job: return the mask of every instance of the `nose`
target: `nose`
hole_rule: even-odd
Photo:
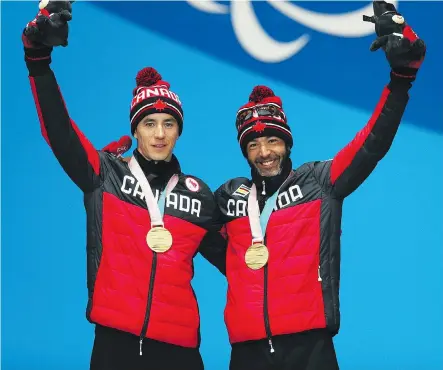
[[[158,124],[157,126],[156,124],[155,134],[155,138],[159,139],[163,139],[165,137],[165,133],[164,128],[162,124]]]
[[[259,152],[260,156],[265,158],[265,157],[269,156],[271,152],[267,146],[266,144],[262,144],[261,146],[260,144],[260,150]]]

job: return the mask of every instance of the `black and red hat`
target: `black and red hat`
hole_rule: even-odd
[[[170,114],[176,119],[179,126],[179,135],[181,135],[183,127],[183,115],[182,104],[177,94],[171,91],[169,83],[162,80],[162,76],[152,67],[147,67],[138,72],[136,79],[136,86],[133,90],[133,97],[130,108],[130,115],[131,133],[134,133],[139,122],[147,115],[155,113],[166,113]]]
[[[241,107],[237,112],[236,119],[237,136],[242,152],[246,157],[246,146],[248,142],[256,138],[264,136],[275,136],[284,140],[288,147],[292,149],[293,141],[291,130],[287,123],[287,119],[284,112],[281,99],[275,95],[271,89],[265,86],[255,86],[249,97],[249,102]]]

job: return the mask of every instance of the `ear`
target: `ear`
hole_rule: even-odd
[[[290,148],[286,143],[286,157],[290,158],[289,157],[291,156],[291,152],[292,148]]]
[[[135,130],[134,135],[133,135],[135,139],[139,140],[138,139],[137,130]]]

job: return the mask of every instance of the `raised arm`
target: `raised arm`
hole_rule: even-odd
[[[384,89],[380,99],[373,113],[366,126],[334,157],[332,161],[320,162],[315,165],[315,172],[317,179],[337,197],[343,198],[350,194],[362,184],[375,168],[379,161],[386,155],[392,144],[398,129],[409,99],[409,92],[418,70],[424,58],[426,50],[425,44],[405,22],[392,5],[384,2],[374,2],[375,17],[369,18],[376,23],[376,29],[378,37],[371,46],[372,52],[382,47],[391,66],[390,82]]]
[[[26,65],[29,72],[29,80],[39,119],[43,136],[63,168],[76,185],[84,192],[90,192],[100,184],[100,162],[98,153],[72,120],[69,115],[55,76],[50,67],[53,46],[67,46],[67,23],[71,18],[71,2],[58,2],[49,2],[45,9],[40,10],[36,18],[27,25],[23,33],[23,38]]]
[[[394,76],[389,84],[382,92],[381,97],[373,113],[366,126],[355,136],[353,140],[340,151],[332,160],[330,171],[329,180],[335,194],[340,197],[345,197],[359,187],[375,168],[378,163],[387,153],[390,148],[398,129],[409,98],[408,91],[411,85],[410,82],[399,80]]]

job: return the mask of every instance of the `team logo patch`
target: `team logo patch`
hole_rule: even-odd
[[[249,194],[251,189],[245,185],[243,184],[232,194],[233,196],[235,195],[243,197],[245,197]]]
[[[188,177],[187,179],[186,177],[185,183],[187,187],[190,191],[197,192],[200,188],[199,184],[195,179]]]

